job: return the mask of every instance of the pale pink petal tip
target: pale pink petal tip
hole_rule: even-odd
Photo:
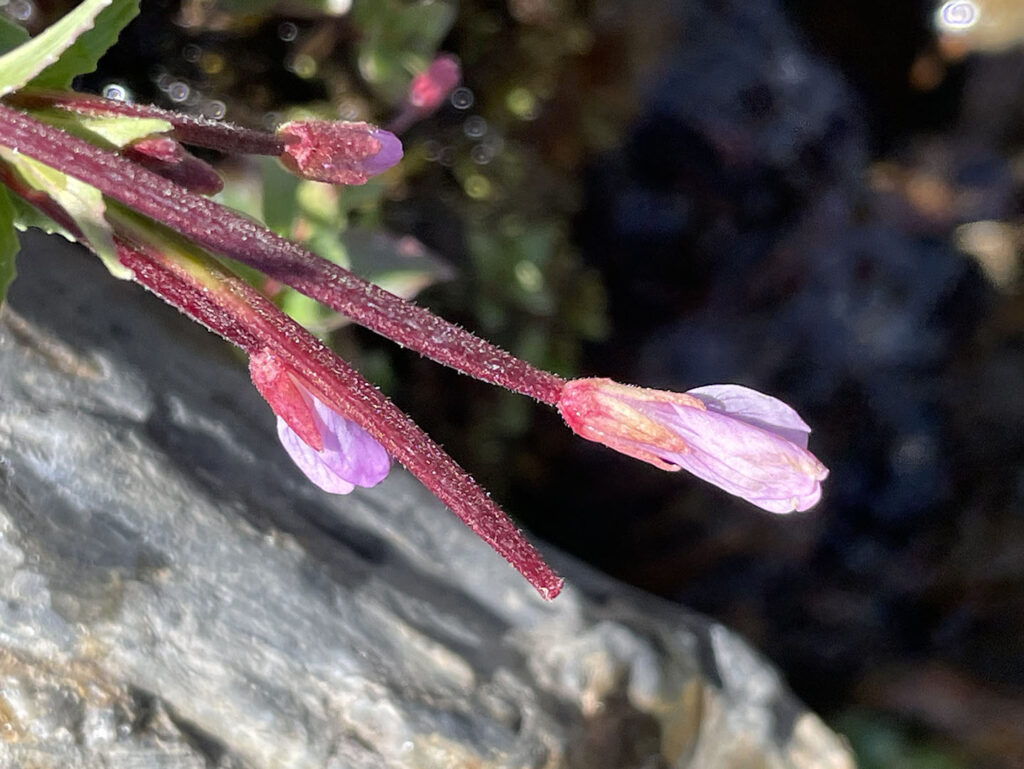
[[[766,510],[777,513],[807,510],[821,498],[821,484],[829,472],[806,448],[809,428],[794,410],[777,399],[738,385],[711,385],[680,394],[627,386],[603,379],[586,379],[567,382],[558,406],[567,423],[576,433],[666,470],[683,469]]]

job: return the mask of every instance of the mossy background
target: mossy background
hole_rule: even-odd
[[[939,34],[932,3],[820,2],[752,3],[535,0],[355,0],[346,14],[338,2],[144,1],[142,13],[81,89],[123,88],[135,99],[264,127],[301,112],[385,123],[399,111],[406,83],[440,48],[461,57],[464,85],[438,112],[407,131],[402,166],[364,188],[340,190],[284,182],[268,164],[213,157],[233,187],[231,203],[266,213],[271,224],[330,257],[420,294],[419,301],[539,365],[566,375],[602,375],[676,389],[732,380],[784,397],[815,427],[811,445],[833,470],[822,505],[806,515],[770,517],[687,477],[666,475],[572,438],[549,410],[438,367],[283,293],[280,302],[313,324],[429,431],[532,531],[627,581],[718,617],[744,634],[780,666],[799,695],[851,738],[864,767],[1019,767],[1024,759],[1024,301],[1019,270],[1024,231],[1024,28],[1009,1],[975,4],[1001,30],[1002,40]],[[72,2],[6,3],[37,32]],[[403,272],[386,260],[423,249],[434,256]],[[375,252],[368,235],[391,234]]]

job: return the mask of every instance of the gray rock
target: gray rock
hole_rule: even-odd
[[[854,766],[843,742],[794,699],[771,668],[726,628],[614,583],[560,554],[549,554],[569,580],[565,593],[550,605],[403,471],[396,470],[382,486],[345,497],[326,496],[303,480],[276,442],[270,413],[247,380],[244,367],[226,346],[136,287],[110,278],[95,260],[59,239],[28,234],[0,329],[0,766],[21,768],[386,767],[836,767]]]

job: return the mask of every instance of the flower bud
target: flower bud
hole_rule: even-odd
[[[806,448],[809,428],[792,408],[774,398],[738,385],[711,385],[681,394],[623,385],[607,379],[579,379],[566,383],[557,406],[570,428],[579,435],[669,471],[683,469],[766,510],[779,513],[808,509],[818,502],[828,470]]]
[[[457,60],[454,56],[443,54],[436,57],[426,69],[415,76],[410,84],[406,100],[408,105],[424,115],[435,111],[452,90],[458,85],[461,79],[461,71]]]
[[[286,143],[280,158],[283,164],[295,174],[310,180],[334,184],[363,184],[371,177],[392,167],[403,157],[401,142],[391,133],[366,123],[335,121],[304,120],[287,123],[278,128],[277,133]]]
[[[331,493],[348,494],[357,486],[371,487],[385,478],[390,468],[390,459],[384,448],[356,423],[337,413],[318,398],[297,373],[281,362],[273,353],[266,349],[250,357],[250,372],[255,385],[277,416],[277,427],[279,439],[293,461],[314,484]]]

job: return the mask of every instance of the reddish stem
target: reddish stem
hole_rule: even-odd
[[[242,280],[225,274],[220,283],[251,317],[242,320],[218,296],[190,283],[187,278],[155,252],[122,242],[117,245],[120,262],[134,271],[136,280],[195,319],[252,354],[266,347],[342,407],[338,410],[358,423],[467,525],[523,575],[547,600],[555,597],[561,590],[562,582],[512,522],[469,475],[398,408],[364,378]]]
[[[94,117],[120,116],[161,119],[171,124],[173,137],[181,142],[234,154],[280,155],[288,144],[298,140],[293,137],[283,137],[275,134],[243,128],[224,121],[188,115],[152,106],[108,99],[96,95],[73,92],[24,89],[5,98],[8,103],[27,109],[55,107],[79,114]]]
[[[174,229],[198,244],[249,265],[336,310],[388,338],[462,372],[555,406],[565,381],[555,375],[540,370],[435,315],[372,284],[292,243],[245,217],[185,189],[117,155],[107,152],[0,104],[0,143],[98,188],[102,193]]]
[[[534,586],[542,597],[550,600],[558,595],[563,583],[507,516],[475,481],[404,413],[333,352],[280,311],[249,284],[229,272],[210,267],[220,289],[211,292],[184,269],[146,244],[132,243],[132,236],[121,233],[115,239],[119,261],[133,272],[135,280],[195,320],[250,354],[268,348],[328,397],[328,402],[341,413],[354,419],[484,541],[500,554]],[[67,229],[76,231],[74,223],[49,196],[25,186],[4,164],[0,164],[0,181]]]

